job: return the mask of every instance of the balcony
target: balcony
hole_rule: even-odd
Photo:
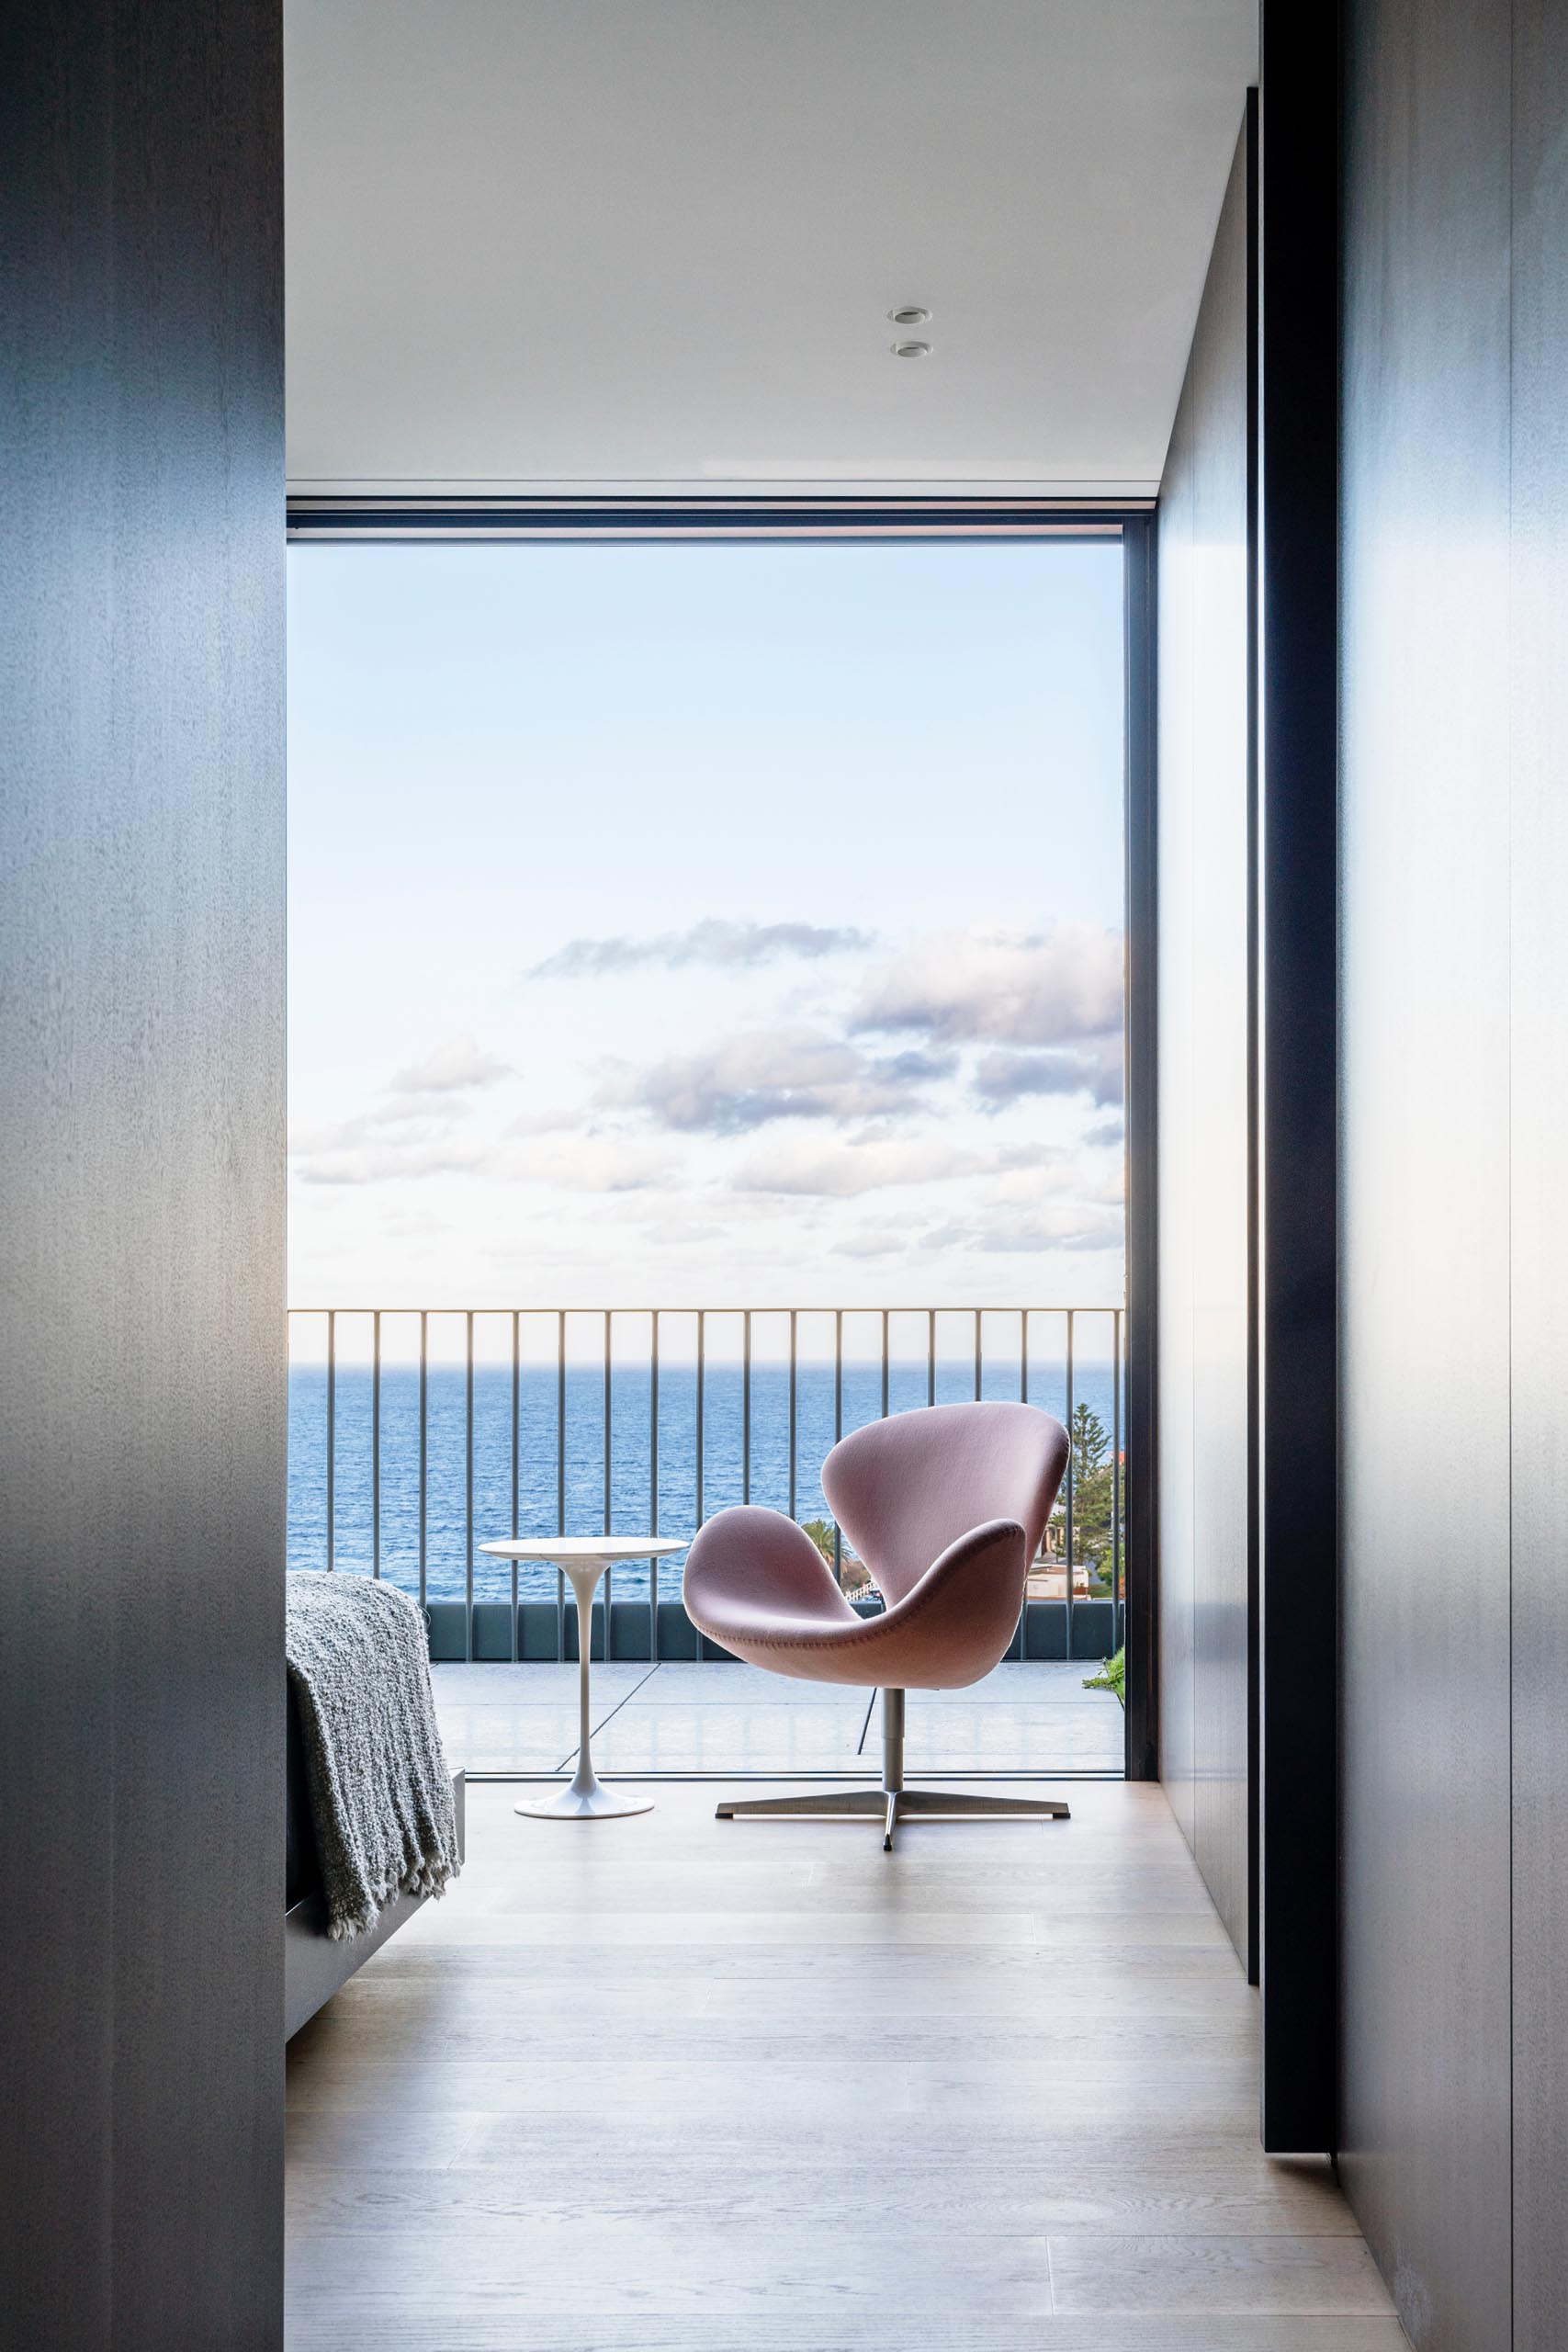
[[[1032,1573],[1009,1657],[979,1686],[923,1696],[909,1716],[909,1765],[951,1778],[1118,1773],[1122,1760],[1121,1710],[1111,1691],[1084,1687],[1124,1635],[1123,1312],[1103,1307],[638,1310],[321,1308],[291,1314],[289,1566],[388,1577],[417,1599],[427,1613],[437,1704],[451,1758],[477,1776],[555,1776],[575,1755],[577,1623],[561,1579],[551,1568],[487,1560],[487,1540],[558,1533],[692,1533],[719,1509],[748,1500],[783,1510],[811,1532],[857,1610],[871,1615],[882,1600],[828,1513],[818,1476],[836,1438],[887,1413],[974,1397],[1020,1397],[1058,1414],[1074,1434],[1068,1473]],[[607,1577],[592,1622],[594,1749],[602,1770],[649,1779],[751,1775],[874,1780],[876,1736],[865,1693],[776,1679],[738,1663],[692,1628],[680,1600],[683,1552]]]

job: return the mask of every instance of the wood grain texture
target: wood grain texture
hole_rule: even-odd
[[[1236,146],[1160,493],[1159,543],[1160,1401],[1161,1781],[1244,1966],[1251,1966],[1252,1412],[1250,1304],[1252,718],[1251,516],[1253,419],[1249,119]]]
[[[6,1907],[6,2081],[0,2132],[6,2337],[37,2352],[160,2352],[276,2344],[280,2301],[282,1635],[283,725],[280,13],[271,0],[89,0],[9,12],[4,41],[6,527],[1,536],[0,1058],[7,1275],[0,1382],[4,1658],[0,1702],[10,1876],[28,1900]]]
[[[1551,2352],[1562,2343],[1568,2302],[1568,1762],[1563,1734],[1568,1689],[1568,1222],[1562,1211],[1568,1124],[1560,1076],[1568,1060],[1568,285],[1563,258],[1568,246],[1568,14],[1556,0],[1516,0],[1513,11],[1511,311],[1511,1180],[1512,1521],[1514,2345],[1517,2352]]]
[[[1256,2145],[1256,2005],[1159,1789],[1113,1782],[1074,1790],[1069,1824],[928,1825],[890,1858],[850,1826],[717,1824],[712,1789],[660,1785],[653,1814],[575,1833],[516,1819],[504,1787],[469,1790],[469,1866],[297,2037],[289,2051],[289,2346],[363,2352],[388,2340],[460,2352],[527,2343],[585,2352],[620,2346],[738,2352],[917,2352],[953,2346],[1052,2352],[1397,2352],[1404,2341],[1325,2164],[1272,2164]],[[1125,1908],[1130,1876],[1154,1874],[1186,1939],[1152,1954]]]
[[[963,2321],[962,2352],[1407,2352],[1407,2341],[1394,2318],[1053,2315],[1009,2319],[977,2313]],[[827,2334],[818,2313],[779,2311],[750,2316],[742,2337],[730,2318],[691,2313],[595,2321],[592,2352],[954,2352],[954,2324],[947,2314],[907,2316],[895,2339],[873,2314],[836,2314]],[[332,2304],[290,2322],[289,2352],[382,2352],[390,2337],[402,2352],[453,2352],[440,2292],[362,2312]],[[502,2295],[465,2312],[461,2352],[519,2352],[516,2324]],[[583,2352],[584,2337],[579,2321],[544,2317],[529,2322],[526,2352]]]
[[[1505,0],[1353,0],[1345,17],[1345,301],[1342,424],[1342,2177],[1415,2342],[1424,2352],[1502,2352],[1510,2341],[1509,929],[1510,13]]]

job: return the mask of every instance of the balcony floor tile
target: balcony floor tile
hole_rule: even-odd
[[[592,1697],[595,1761],[608,1773],[874,1774],[880,1767],[879,1719],[866,1689],[785,1679],[750,1666],[722,1662],[593,1666]],[[1113,1694],[1083,1690],[1089,1665],[1052,1662],[1007,1663],[964,1690],[912,1692],[908,1710],[907,1768],[911,1773],[1120,1772],[1122,1760],[1122,1715]],[[474,1772],[554,1773],[575,1757],[578,1727],[576,1665],[438,1665],[431,1672],[450,1761]]]

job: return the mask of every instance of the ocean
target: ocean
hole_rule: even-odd
[[[431,1363],[426,1397],[426,1596],[462,1599],[468,1531],[467,1375],[463,1364]],[[383,1577],[417,1594],[420,1554],[419,1373],[402,1362],[382,1365],[380,1411],[380,1565]],[[510,1593],[510,1566],[484,1557],[478,1545],[513,1534],[513,1377],[510,1366],[480,1363],[474,1370],[472,1525],[475,1599],[504,1600]],[[333,1558],[338,1569],[370,1574],[374,1557],[371,1366],[340,1362],[335,1381]],[[327,1566],[327,1369],[312,1362],[290,1369],[288,1564],[292,1570]],[[614,1366],[610,1407],[610,1525],[615,1533],[647,1533],[654,1524],[649,1370],[645,1363]],[[558,1387],[555,1365],[523,1364],[519,1381],[516,1531],[525,1537],[558,1532]],[[564,1532],[596,1534],[605,1528],[605,1405],[603,1365],[581,1363],[566,1368]],[[696,1372],[690,1364],[661,1367],[659,1395],[657,1527],[685,1537],[696,1529]],[[743,1377],[739,1364],[709,1363],[704,1381],[703,1516],[744,1499]],[[751,1370],[750,1499],[786,1511],[789,1508],[788,1368],[784,1363],[760,1360]],[[829,1518],[818,1472],[834,1440],[834,1367],[802,1361],[797,1369],[796,1521]],[[846,1431],[880,1416],[881,1363],[844,1363],[841,1424]],[[1074,1392],[1112,1430],[1113,1375],[1110,1363],[1076,1362]],[[927,1402],[927,1365],[914,1360],[889,1365],[889,1410],[897,1412]],[[937,1363],[937,1402],[962,1401],[974,1396],[973,1358]],[[1031,1369],[1030,1401],[1065,1414],[1063,1367],[1044,1363]],[[518,1574],[521,1597],[555,1600],[556,1572],[544,1564],[525,1564]],[[985,1367],[984,1394],[1017,1398],[1017,1364]],[[639,1563],[615,1572],[618,1599],[648,1594],[648,1568]],[[660,1563],[660,1597],[678,1593],[684,1552]]]

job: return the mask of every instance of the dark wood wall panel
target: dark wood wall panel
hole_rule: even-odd
[[[1244,1965],[1252,1960],[1249,1739],[1251,1671],[1250,1080],[1251,697],[1252,290],[1249,120],[1230,174],[1164,479],[1159,513],[1159,1069],[1161,1779]]]
[[[75,1090],[67,1025],[40,958],[50,936],[75,961],[92,952],[92,926],[75,920],[70,864],[58,860],[48,803],[86,835],[95,812],[68,780],[110,736],[112,700],[107,662],[70,660],[73,642],[107,643],[114,575],[102,518],[112,503],[112,436],[81,424],[107,401],[112,266],[107,223],[107,126],[102,19],[57,8],[27,63],[38,77],[33,107],[19,105],[19,16],[1,38],[0,325],[0,441],[7,452],[4,534],[0,534],[0,905],[1,1191],[7,1221],[4,1348],[0,1352],[0,1773],[8,1791],[9,1878],[28,1897],[0,1911],[6,2033],[0,2112],[0,2278],[18,2343],[106,2347],[111,2339],[112,1816],[110,1759],[113,1666],[95,1497],[67,1474],[72,1427],[88,1401],[97,1346],[96,1289],[117,1272],[97,1241],[89,1182],[55,1136]],[[41,2251],[74,2208],[86,2224],[72,2231],[58,2279]],[[70,1229],[80,1246],[73,1268],[59,1264],[55,1238]],[[108,1447],[98,1446],[102,1493],[111,1493]],[[40,1325],[49,1336],[18,1354],[18,1336]]]
[[[1342,2174],[1419,2352],[1502,2352],[1510,2341],[1510,20],[1506,0],[1353,0],[1346,14],[1341,706]]]
[[[1559,0],[1515,0],[1513,82],[1511,567],[1511,954],[1512,1382],[1514,2342],[1517,2352],[1557,2352],[1568,2332],[1568,1117],[1562,1076],[1568,1068],[1568,12]]]
[[[1,2335],[30,2352],[258,2352],[280,2343],[283,1466],[283,466],[281,328],[281,8],[271,0],[42,0],[9,13],[3,39],[6,520],[0,537],[0,1061],[7,1281],[0,1373],[0,1767],[6,1793],[6,2079],[0,2103]]]
[[[1263,2143],[1273,2153],[1318,2151],[1333,2143],[1337,2023],[1337,544],[1338,251],[1337,12],[1267,1],[1261,13],[1258,530],[1260,1931]]]

